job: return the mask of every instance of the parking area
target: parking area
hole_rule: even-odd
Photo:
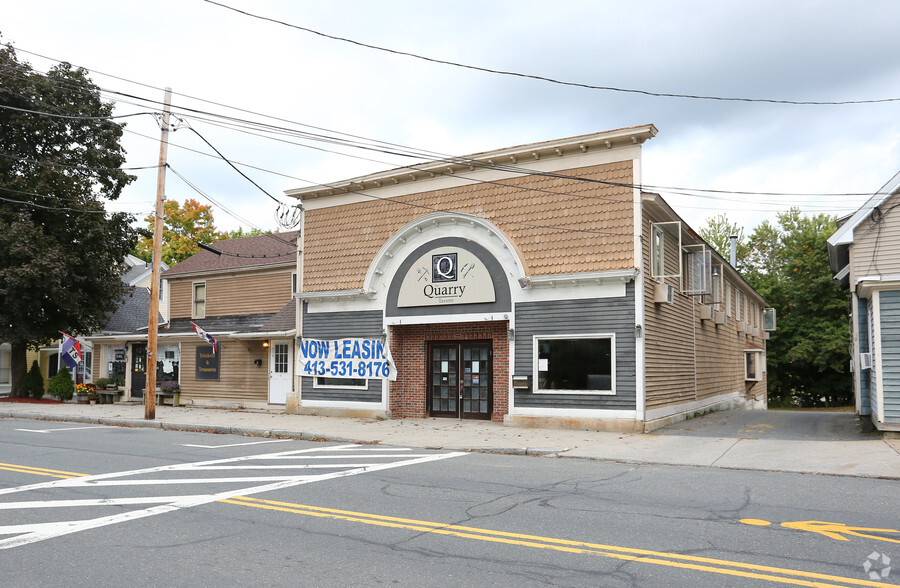
[[[732,410],[711,413],[686,420],[653,432],[657,434],[668,435],[748,439],[753,439],[825,441],[871,439],[876,434],[864,430],[857,415],[853,412],[796,411],[760,410]]]

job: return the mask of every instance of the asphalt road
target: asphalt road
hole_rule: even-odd
[[[460,453],[367,445],[360,446],[18,420],[0,420],[0,567],[4,585],[21,587],[75,585],[112,586],[380,586],[766,586],[878,586],[900,581],[890,560],[900,557],[900,506],[896,481],[668,466],[643,466],[584,460]]]

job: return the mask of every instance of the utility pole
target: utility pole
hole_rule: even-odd
[[[144,396],[145,420],[155,420],[157,365],[160,269],[164,207],[169,125],[171,89],[166,87],[165,91],[163,112],[161,122],[161,140],[158,173],[157,192],[154,227],[151,286],[150,291],[150,305],[148,327],[147,361],[145,362],[146,378],[146,392]]]

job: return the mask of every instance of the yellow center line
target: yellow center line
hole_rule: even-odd
[[[41,468],[37,468],[14,464],[0,463],[0,469],[10,471],[55,477],[64,478],[86,477],[88,474]]]
[[[250,497],[236,496],[219,502],[242,506],[376,525],[392,528],[400,528],[443,535],[578,554],[588,554],[629,561],[652,564],[817,588],[840,588],[849,585],[885,588],[898,585],[817,573],[710,558],[538,536],[365,513],[260,499]],[[0,463],[0,470],[64,478],[83,477],[87,474],[10,464]],[[842,584],[824,583],[818,580],[838,582]]]
[[[219,502],[237,505],[375,525],[393,528],[401,528],[450,536],[581,554],[589,554],[618,559],[770,581],[810,587],[829,587],[850,585],[883,587],[896,585],[817,573],[710,558],[576,541],[462,526],[319,507],[246,497],[234,497]],[[822,580],[841,584],[823,583]],[[770,573],[783,574],[775,576]]]

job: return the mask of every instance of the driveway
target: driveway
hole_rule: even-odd
[[[674,424],[668,427],[657,430],[653,434],[683,436],[771,440],[831,441],[841,440],[861,440],[877,438],[873,433],[863,432],[857,414],[850,412],[781,411],[747,410],[731,410],[711,413]]]

